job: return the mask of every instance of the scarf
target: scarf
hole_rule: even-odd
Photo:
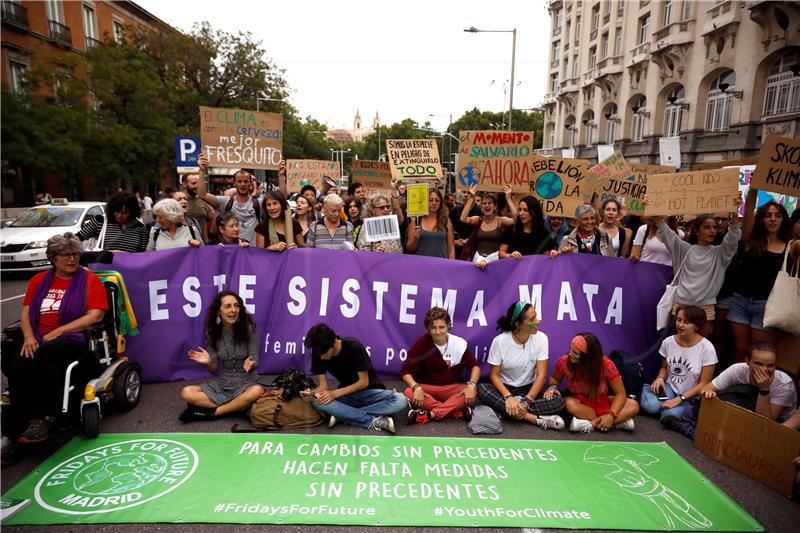
[[[599,240],[597,237],[597,231],[588,237],[583,237],[578,230],[576,234],[576,239],[578,246],[578,253],[598,254],[600,253],[599,246]]]
[[[71,280],[60,303],[58,315],[60,326],[69,323],[85,314],[86,306],[87,275],[85,269],[79,266],[75,274]],[[55,268],[51,268],[40,283],[30,303],[29,314],[30,323],[37,341],[41,342],[42,336],[38,329],[41,304],[50,289],[55,273]],[[81,342],[85,341],[85,335],[81,332],[62,333],[61,337]]]
[[[264,247],[280,242],[278,236],[274,221],[271,217],[268,221],[268,233],[269,243]]]

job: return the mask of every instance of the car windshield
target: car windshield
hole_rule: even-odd
[[[84,209],[65,207],[42,207],[27,210],[14,220],[10,225],[12,227],[48,227],[71,226],[76,225]]]

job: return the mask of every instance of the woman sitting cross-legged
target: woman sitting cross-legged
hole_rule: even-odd
[[[409,350],[407,358],[401,369],[401,378],[409,386],[404,392],[412,407],[408,414],[408,424],[424,424],[431,420],[438,420],[448,417],[471,420],[471,408],[476,398],[477,382],[480,377],[480,366],[469,348],[466,340],[448,332],[452,324],[448,311],[439,307],[433,307],[426,313],[424,323],[427,330],[426,334],[416,340]],[[461,380],[466,369],[470,369],[469,381],[465,384]]]
[[[713,344],[699,333],[706,322],[706,311],[698,306],[684,306],[679,308],[675,322],[677,333],[662,342],[659,352],[663,360],[657,376],[650,385],[644,385],[641,395],[641,408],[649,414],[660,414],[661,422],[667,427],[693,438],[697,419],[693,403],[688,401],[696,397],[699,401],[701,390],[712,381],[717,357]]]
[[[538,330],[538,321],[535,308],[529,303],[520,301],[510,306],[506,314],[497,320],[497,329],[503,331],[492,340],[488,361],[490,365],[489,377],[491,382],[478,384],[478,396],[481,402],[512,419],[527,421],[544,429],[553,428],[559,430],[564,428],[564,421],[557,413],[564,409],[564,401],[559,395],[545,401],[542,395],[546,380],[549,354],[549,342],[546,334]]]
[[[560,358],[550,379],[551,384],[543,396],[547,399],[562,395],[558,389],[560,383],[566,376],[569,395],[565,399],[566,410],[574,416],[569,430],[575,432],[607,431],[613,427],[630,431],[635,428],[633,418],[638,412],[640,407],[636,401],[627,397],[621,377],[615,365],[608,357],[604,356],[601,345],[596,336],[590,333],[580,333],[571,340],[569,353]],[[614,396],[609,396],[610,391]]]
[[[209,373],[216,374],[222,366],[222,373],[215,380],[198,385],[188,385],[181,390],[181,398],[189,404],[178,418],[184,422],[213,419],[218,416],[246,410],[265,392],[263,387],[256,383],[259,348],[258,337],[255,327],[245,310],[243,301],[239,295],[230,291],[222,291],[214,298],[207,313],[206,324],[206,340],[208,344],[208,350],[202,347],[188,351],[189,358],[208,367]]]

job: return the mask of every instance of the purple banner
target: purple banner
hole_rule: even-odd
[[[650,370],[658,365],[655,307],[672,275],[670,268],[648,263],[633,264],[629,260],[573,254],[551,259],[545,256],[526,257],[519,261],[508,259],[493,263],[483,272],[468,262],[382,253],[303,249],[279,253],[249,248],[208,246],[198,249],[178,249],[152,253],[116,254],[112,267],[124,276],[141,332],[128,340],[128,356],[142,365],[145,381],[192,379],[206,375],[205,368],[188,359],[187,350],[202,344],[206,310],[218,290],[227,289],[240,293],[257,326],[261,348],[259,373],[276,373],[287,367],[310,369],[310,354],[303,346],[304,333],[315,323],[326,322],[341,336],[356,336],[367,346],[376,370],[385,377],[397,377],[408,348],[425,331],[423,320],[426,312],[433,304],[448,308],[454,321],[452,332],[465,338],[484,369],[497,321],[518,298],[534,303],[541,321],[540,330],[549,335],[551,368],[558,356],[567,352],[570,339],[578,332],[590,331],[599,337],[607,354],[614,349],[628,350]]]

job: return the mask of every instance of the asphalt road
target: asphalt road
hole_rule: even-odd
[[[492,437],[499,439],[541,439],[650,442],[666,442],[689,462],[737,502],[771,532],[800,532],[800,503],[790,501],[767,487],[714,461],[695,449],[691,441],[679,434],[663,429],[657,420],[640,416],[636,418],[637,427],[633,433],[616,431],[605,434],[572,434],[568,432],[545,431],[523,424],[506,423],[504,434]],[[246,421],[241,417],[227,418],[210,422],[183,424],[176,419],[184,405],[177,394],[185,382],[145,384],[141,404],[128,414],[112,413],[102,421],[102,433],[228,432],[233,423]],[[64,431],[51,441],[41,445],[17,465],[3,469],[0,486],[3,494],[74,435],[69,431]],[[4,327],[18,318],[22,302],[21,298],[9,299],[24,293],[30,275],[3,275],[0,285],[0,319]],[[158,531],[193,532],[231,531],[231,526],[207,524],[129,524],[125,525],[93,525],[91,530],[99,532],[154,532]],[[447,421],[430,426],[407,426],[398,423],[398,435],[425,436],[434,430],[439,437],[470,437],[463,422]],[[379,528],[343,526],[261,526],[236,524],[234,531],[298,531],[358,533],[364,531],[378,531]],[[330,431],[325,425],[301,431],[310,433],[361,434],[360,430],[340,424]],[[9,531],[77,531],[80,526],[59,526],[37,527],[5,527]],[[420,528],[392,528],[392,532],[420,531]],[[400,386],[399,382],[389,382],[389,386]],[[446,528],[450,531],[461,531],[463,528]]]

